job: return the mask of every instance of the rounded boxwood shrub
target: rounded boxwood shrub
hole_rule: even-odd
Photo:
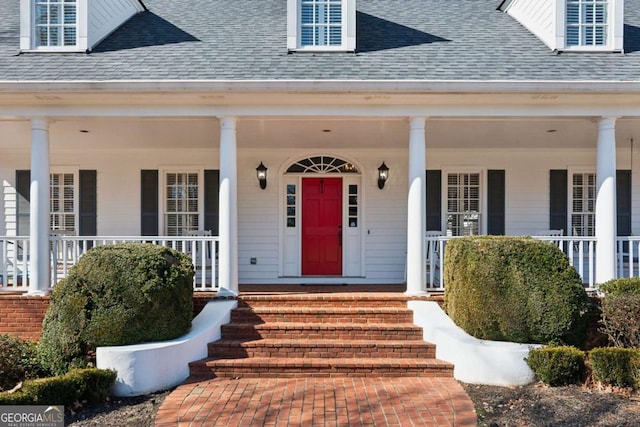
[[[590,304],[580,278],[575,269],[571,267],[565,254],[553,244],[524,237],[505,237],[483,236],[454,239],[447,243],[444,272],[445,282],[445,309],[454,322],[468,333],[480,339],[517,342],[521,343],[566,344],[581,346],[585,341]]]
[[[525,360],[538,379],[551,386],[559,386],[577,383],[583,378],[585,371],[585,353],[574,347],[566,346],[550,346],[538,349],[531,349],[529,355]]]
[[[128,243],[95,247],[84,255],[66,278],[55,287],[51,295],[50,305],[44,320],[39,352],[42,363],[56,374],[65,373],[68,369],[87,366],[97,346],[125,345],[176,338],[190,329],[193,309],[192,300],[192,287],[194,271],[190,258],[184,254],[166,247],[139,243]]]
[[[600,289],[605,295],[602,301],[601,316],[601,322],[602,326],[601,331],[607,335],[611,343],[619,347],[640,347],[640,278],[625,278],[612,280],[602,285]]]
[[[593,373],[595,379],[607,385],[640,388],[640,349],[621,348],[613,347],[607,347],[594,349],[589,352],[589,359]]]

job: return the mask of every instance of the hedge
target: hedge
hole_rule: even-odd
[[[483,236],[454,239],[448,242],[445,257],[444,277],[446,285],[445,292],[445,309],[454,322],[468,333],[482,339],[524,343],[565,344],[580,346],[584,343],[590,312],[589,300],[579,276],[564,253],[551,243],[523,237],[507,237]]]
[[[44,320],[42,336],[40,343],[40,357],[42,364],[56,374],[61,374],[72,368],[86,367],[92,359],[95,349],[99,346],[125,345],[176,338],[189,330],[191,324],[193,309],[192,297],[194,268],[189,257],[183,253],[158,245],[135,243],[100,246],[89,250],[72,269],[69,275],[56,286],[51,295],[51,302]]]
[[[92,369],[73,370],[65,375],[39,379],[25,380],[21,389],[13,393],[4,392],[0,393],[0,405],[59,405],[70,406],[78,401],[86,401],[90,403],[98,403],[104,401],[109,394],[109,390],[115,381],[117,375],[115,371],[90,368]]]
[[[538,349],[531,349],[528,358],[525,359],[527,363],[539,380],[552,386],[559,386],[578,383],[583,377],[585,372],[585,353],[574,347],[566,346],[551,346]]]

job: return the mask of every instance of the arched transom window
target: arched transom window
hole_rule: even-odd
[[[287,169],[286,173],[300,173],[304,174],[323,173],[333,173],[337,174],[350,173],[359,173],[359,171],[353,164],[338,158],[327,156],[314,156],[295,162]]]

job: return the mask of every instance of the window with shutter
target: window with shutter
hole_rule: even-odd
[[[78,25],[77,14],[77,0],[35,0],[34,9],[35,47],[58,47],[62,46],[73,47],[77,45],[77,29]]]
[[[446,215],[447,221],[447,236],[463,236],[476,235],[480,234],[481,204],[481,186],[480,173],[447,173],[447,211]]]
[[[571,235],[578,236],[595,236],[595,205],[596,183],[596,177],[595,173],[572,173],[572,188],[571,207]]]
[[[199,229],[200,219],[200,209],[199,192],[200,188],[199,181],[199,175],[197,172],[181,173],[172,173],[166,173],[165,210],[165,228],[167,236],[184,236],[190,231],[195,231]]]
[[[608,45],[609,22],[609,0],[566,0],[566,43],[567,47],[581,46],[604,46]]]
[[[75,174],[71,173],[52,173],[50,176],[50,230],[56,231],[76,232],[76,183]]]

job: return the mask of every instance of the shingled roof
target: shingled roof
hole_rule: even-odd
[[[187,80],[416,80],[432,81],[453,80],[489,81],[640,81],[640,0],[626,0],[623,53],[555,53],[508,15],[498,10],[501,0],[357,0],[357,53],[288,53],[286,46],[286,0],[144,0],[149,11],[138,14],[101,43],[90,53],[19,53],[19,0],[8,0],[9,4],[0,9],[0,81],[36,81]]]

